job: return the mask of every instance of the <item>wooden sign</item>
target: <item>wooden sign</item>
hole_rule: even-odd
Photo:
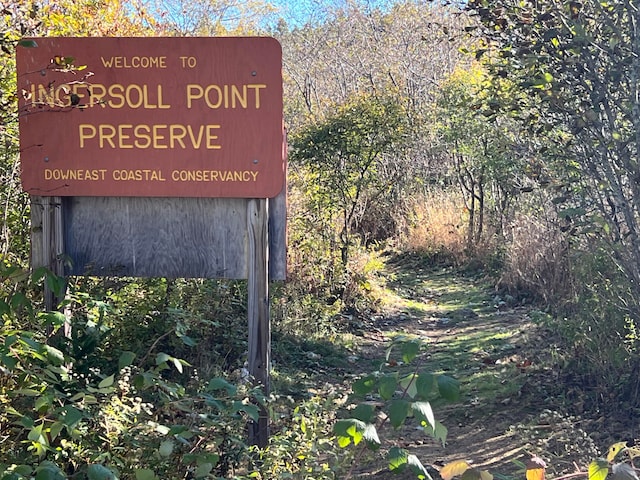
[[[31,46],[18,46],[17,55],[20,141],[23,189],[34,196],[92,196],[273,198],[284,189],[285,175],[282,94],[281,47],[275,39],[263,37],[216,37],[212,38],[36,38]]]

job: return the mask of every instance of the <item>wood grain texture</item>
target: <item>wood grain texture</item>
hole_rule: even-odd
[[[74,275],[107,275],[152,277],[219,278],[246,278],[247,272],[246,253],[246,199],[210,199],[194,198],[184,199],[130,197],[70,197],[64,201],[66,228],[66,252],[73,261],[73,267],[68,273]]]
[[[57,252],[51,255],[52,241],[51,237],[44,238],[43,224],[45,204],[50,205],[49,197],[32,196],[31,222],[32,267],[46,266],[51,268],[56,254],[64,253],[64,258],[72,263],[64,269],[66,275],[126,276],[190,278],[216,278],[247,279],[247,199],[201,198],[90,197],[69,197],[60,199],[61,205],[59,221],[64,222],[64,236],[54,248]],[[269,237],[270,243],[269,280],[286,280],[286,194],[284,190],[277,198],[268,200],[272,209],[269,216]]]
[[[256,385],[261,387],[264,395],[268,396],[270,391],[270,345],[271,341],[268,281],[268,199],[251,199],[247,203],[248,257],[249,266],[248,273],[248,369],[251,377]],[[262,448],[267,447],[269,435],[269,416],[265,408],[261,407],[258,422],[252,422],[249,426],[249,442]]]

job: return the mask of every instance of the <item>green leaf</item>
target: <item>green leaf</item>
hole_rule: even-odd
[[[158,452],[161,457],[169,457],[173,453],[174,447],[174,442],[171,440],[164,440],[160,445],[158,449]]]
[[[352,417],[366,423],[370,423],[372,422],[375,409],[374,405],[363,403],[357,406],[351,413]]]
[[[415,359],[419,352],[421,347],[421,342],[414,340],[407,342],[403,343],[401,351],[402,353],[402,358],[405,363],[409,363]]]
[[[435,385],[435,376],[431,373],[423,372],[418,375],[416,382],[417,397],[421,399],[427,399],[431,393]]]
[[[58,466],[51,462],[47,461],[43,461],[36,469],[35,480],[65,480],[65,476]]]
[[[404,377],[398,382],[400,386],[406,393],[411,399],[416,398],[418,391],[416,381],[418,377],[415,373],[412,373]]]
[[[67,320],[66,316],[62,312],[56,311],[49,312],[43,312],[38,315],[43,321],[45,325],[50,325],[54,327],[54,328],[58,328],[64,325]]]
[[[94,464],[89,466],[87,470],[87,474],[88,480],[116,480],[119,478],[110,469],[102,465],[98,464]]]
[[[412,471],[419,477],[417,478],[421,478],[432,479],[429,473],[420,461],[416,455],[410,454],[407,458],[407,463]]]
[[[84,416],[82,412],[72,406],[66,406],[64,410],[64,416],[61,421],[68,427],[72,427],[76,425]]]
[[[171,356],[163,352],[161,352],[156,355],[156,360],[155,358],[156,365],[160,365],[164,363],[165,363],[172,358]]]
[[[403,399],[399,399],[392,402],[389,407],[389,420],[392,426],[396,429],[403,425],[409,413],[410,409],[410,402]]]
[[[207,391],[225,390],[229,395],[235,395],[237,388],[232,384],[223,378],[215,377],[210,380],[207,387]]]
[[[214,466],[212,463],[207,462],[205,463],[199,464],[194,474],[195,478],[203,478],[209,475],[209,474],[212,470]]]
[[[34,426],[29,432],[27,436],[28,440],[32,441],[33,442],[38,442],[44,444],[46,444],[46,440],[42,434],[43,426],[41,423],[40,425]]]
[[[588,480],[605,480],[607,476],[608,472],[609,463],[604,459],[600,458],[592,461],[588,468]]]
[[[115,378],[113,374],[105,378],[98,384],[98,389],[102,389],[110,387],[114,384]]]
[[[424,420],[435,430],[436,422],[435,417],[431,406],[429,402],[415,402],[411,404],[411,407],[417,416],[420,420]]]
[[[11,310],[9,304],[7,304],[4,300],[0,299],[0,317],[3,315],[8,314],[10,311]]]
[[[447,436],[448,430],[443,424],[436,420],[435,423],[435,427],[433,427],[426,421],[422,422],[425,432],[431,436],[435,439],[440,441],[444,448]]]
[[[260,415],[258,406],[251,404],[246,404],[240,401],[234,401],[234,407],[237,412],[245,412],[253,421],[258,421]]]
[[[47,359],[54,365],[59,366],[64,363],[64,355],[61,351],[56,348],[49,345],[45,345],[46,355],[47,353]]]
[[[361,378],[355,381],[352,386],[353,392],[358,395],[365,395],[372,392],[375,387],[375,377],[372,375],[366,376],[368,377]]]
[[[391,472],[397,473],[401,472],[406,467],[408,459],[408,452],[404,449],[397,447],[393,447],[389,449],[387,457],[389,468]]]
[[[184,335],[180,335],[179,337],[185,345],[192,347],[197,345],[197,343],[195,340],[188,336]]]
[[[135,476],[136,480],[157,480],[157,478],[153,470],[147,469],[136,469],[135,472]]]
[[[437,378],[437,382],[440,395],[445,399],[449,401],[457,401],[459,398],[459,382],[455,379],[446,375],[439,375]]]
[[[338,438],[339,443],[341,447],[347,446],[352,441],[356,446],[362,441],[364,432],[367,424],[357,419],[344,419],[336,422],[334,426],[334,432]]]
[[[388,374],[381,377],[379,382],[378,391],[381,397],[385,400],[390,400],[393,396],[397,388],[398,384],[397,378],[397,374]]]
[[[122,352],[119,358],[118,365],[119,370],[121,370],[126,367],[132,365],[134,359],[135,359],[136,355],[134,352],[130,351],[125,351],[123,352]]]

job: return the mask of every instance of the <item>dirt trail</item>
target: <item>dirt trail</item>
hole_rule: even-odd
[[[381,311],[374,315],[362,331],[362,355],[371,358],[382,358],[390,337],[397,334],[412,334],[428,340],[430,346],[424,360],[425,367],[435,372],[440,371],[459,379],[461,387],[461,399],[456,404],[434,405],[436,418],[448,428],[447,445],[443,447],[416,429],[404,429],[400,435],[392,432],[389,438],[416,455],[425,464],[433,465],[436,469],[454,460],[470,461],[474,467],[510,478],[524,478],[522,467],[512,460],[523,462],[536,453],[548,463],[548,477],[576,471],[577,465],[583,470],[598,453],[595,443],[585,432],[590,426],[590,421],[569,416],[566,412],[548,332],[533,320],[536,312],[532,306],[517,303],[514,299],[496,294],[481,278],[464,276],[450,269],[425,269],[404,260],[391,266],[391,279],[386,286],[389,296]],[[392,475],[382,465],[378,473],[362,473],[356,478],[416,478],[413,474]]]

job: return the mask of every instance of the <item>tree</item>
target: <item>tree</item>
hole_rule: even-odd
[[[343,266],[347,264],[353,231],[366,235],[358,226],[368,204],[393,189],[394,178],[382,175],[385,159],[402,146],[406,132],[406,121],[402,107],[392,98],[378,98],[363,95],[338,108],[336,112],[322,121],[310,124],[292,137],[291,164],[303,166],[307,175],[305,179],[314,210],[323,212],[330,220],[336,215],[340,216],[339,241]]]
[[[443,146],[451,157],[451,163],[455,178],[465,200],[465,209],[467,213],[467,250],[471,252],[482,242],[487,220],[491,220],[498,235],[503,236],[503,225],[513,206],[516,197],[523,185],[523,164],[514,153],[518,148],[513,121],[507,115],[494,115],[493,105],[499,101],[499,96],[509,94],[509,87],[501,82],[492,82],[480,65],[474,64],[469,68],[456,70],[441,86],[436,104],[437,132]],[[490,219],[484,218],[488,213],[492,214]]]
[[[152,17],[163,34],[179,36],[253,35],[262,29],[261,24],[275,12],[275,8],[270,4],[262,0],[150,0],[145,3],[148,13]]]
[[[562,150],[563,156],[540,157],[554,177],[555,185],[563,185],[566,191],[557,201],[561,216],[589,235],[581,237],[582,241],[597,239],[607,245],[611,260],[625,275],[632,294],[625,309],[635,320],[640,320],[640,211],[640,166],[638,147],[640,143],[640,44],[638,4],[630,1],[604,2],[593,0],[562,2],[543,1],[518,3],[507,0],[473,0],[466,8],[478,18],[484,45],[475,55],[485,55],[494,75],[511,78],[533,99],[526,108],[536,109],[536,114],[528,116],[530,131],[555,131],[556,150]]]

